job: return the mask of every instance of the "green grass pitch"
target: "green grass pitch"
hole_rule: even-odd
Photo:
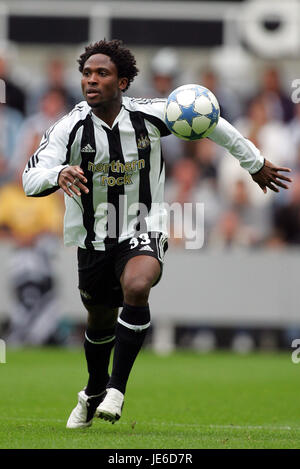
[[[115,425],[96,419],[91,428],[75,430],[66,429],[65,425],[70,412],[77,402],[77,392],[85,385],[87,376],[83,351],[75,349],[46,348],[42,349],[7,350],[6,364],[0,364],[1,397],[0,402],[0,448],[78,448],[137,449],[258,448],[300,448],[300,366],[292,363],[290,353],[266,354],[260,353],[243,356],[220,352],[205,355],[188,352],[177,352],[169,356],[160,357],[149,351],[143,351],[137,359],[129,381],[122,418]]]

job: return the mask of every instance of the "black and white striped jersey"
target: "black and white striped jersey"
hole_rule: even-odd
[[[27,196],[45,196],[60,188],[57,182],[60,171],[67,165],[80,165],[88,181],[86,185],[90,193],[72,197],[65,195],[66,210],[64,228],[65,245],[75,245],[89,249],[104,250],[109,243],[131,238],[138,232],[161,232],[167,235],[167,212],[164,206],[164,164],[161,151],[160,138],[170,133],[164,122],[165,99],[148,99],[123,97],[121,109],[111,128],[93,113],[91,109],[85,101],[81,102],[67,115],[60,120],[45,133],[37,150],[30,159],[23,173],[23,186]],[[241,165],[250,172],[258,171],[263,164],[263,158],[255,146],[240,135],[238,131],[221,117],[219,123],[209,138],[228,149],[239,160]]]

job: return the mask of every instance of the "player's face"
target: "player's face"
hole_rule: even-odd
[[[103,54],[94,54],[86,61],[83,69],[81,82],[83,94],[88,104],[92,107],[98,107],[109,102],[120,99],[121,91],[125,89],[128,81],[127,78],[119,78],[116,65],[111,61],[110,57]]]

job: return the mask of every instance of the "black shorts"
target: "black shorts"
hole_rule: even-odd
[[[87,307],[90,305],[101,305],[115,308],[123,305],[123,294],[120,282],[120,278],[127,262],[132,258],[136,256],[143,255],[154,257],[158,260],[161,266],[161,274],[155,285],[161,280],[164,255],[168,247],[167,236],[159,232],[153,232],[151,233],[143,233],[136,238],[134,237],[126,240],[120,243],[109,246],[106,251],[92,250],[78,248],[78,262],[79,288],[82,301]]]

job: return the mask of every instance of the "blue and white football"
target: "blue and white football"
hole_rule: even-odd
[[[168,97],[165,110],[165,121],[169,130],[178,137],[185,140],[197,140],[208,136],[216,126],[218,122],[220,114],[220,110],[218,102],[213,93],[205,87],[195,84],[188,84],[176,88]]]

